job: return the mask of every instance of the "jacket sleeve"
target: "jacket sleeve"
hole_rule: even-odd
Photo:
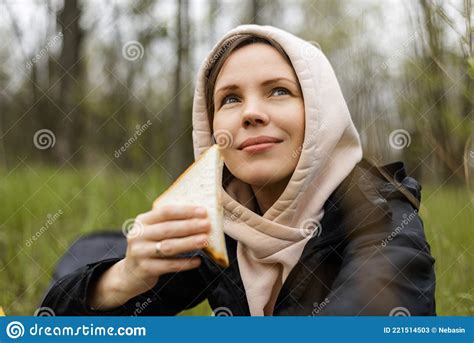
[[[87,306],[87,297],[95,282],[107,269],[120,260],[120,258],[114,258],[87,265],[57,281],[48,292],[43,301],[41,306],[51,308],[56,316],[139,316],[143,315],[156,316],[165,315],[169,316],[177,314],[183,310],[192,308],[206,299],[205,287],[199,272],[197,268],[181,272],[166,274],[160,277],[156,285],[150,290],[131,299],[121,306],[108,311],[95,310]]]
[[[331,287],[324,306],[318,315],[354,315],[407,316],[436,315],[434,294],[435,288],[434,258],[430,255],[430,247],[426,240],[422,221],[415,206],[394,186],[389,183],[373,187],[368,183],[362,183],[366,185],[359,187],[359,195],[349,201],[354,202],[345,220],[347,233],[346,237],[347,241],[342,253],[342,266]],[[414,179],[406,177],[401,185],[419,200],[421,187]]]

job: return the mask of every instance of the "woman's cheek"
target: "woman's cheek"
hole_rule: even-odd
[[[284,114],[282,114],[283,126],[287,128],[287,132],[291,137],[293,144],[297,145],[302,143],[304,139],[305,125],[305,117],[304,106],[299,100],[289,106],[284,107]]]
[[[236,149],[238,143],[236,140],[236,133],[238,130],[239,123],[230,115],[225,119],[219,119],[218,121],[214,121],[214,135],[216,142],[224,148],[229,148]]]

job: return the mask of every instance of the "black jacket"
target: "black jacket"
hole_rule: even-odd
[[[425,238],[422,221],[417,212],[421,187],[415,179],[407,176],[402,161],[379,167],[375,167],[363,159],[325,202],[325,214],[321,223],[321,234],[316,235],[309,240],[299,260],[285,281],[278,297],[273,315],[435,315],[435,284],[434,259],[430,253],[430,247]],[[212,310],[218,309],[228,315],[241,316],[250,315],[244,287],[240,275],[236,257],[237,242],[226,235],[230,267],[223,269],[200,251],[188,255],[199,254],[203,260],[200,267],[192,270],[163,275],[152,289],[130,300],[119,308],[109,311],[97,311],[86,307],[86,296],[94,281],[108,268],[120,259],[115,258],[89,264],[64,277],[54,284],[43,301],[42,306],[49,307],[58,315],[137,315],[137,304],[147,304],[141,308],[139,315],[173,315],[197,305],[207,298]]]

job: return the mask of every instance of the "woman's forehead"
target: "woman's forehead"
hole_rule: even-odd
[[[243,47],[231,53],[224,63],[216,81],[216,92],[219,88],[237,84],[245,80],[254,79],[260,83],[264,83],[276,79],[287,79],[296,81],[293,68],[281,54],[273,47],[267,44],[259,43],[255,43]]]

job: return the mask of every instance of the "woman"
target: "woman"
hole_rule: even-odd
[[[322,52],[313,45],[286,32],[270,26],[244,25],[229,31],[211,51],[199,70],[193,106],[193,137],[195,157],[199,157],[215,140],[222,145],[225,164],[223,187],[224,224],[230,267],[222,269],[198,249],[205,247],[209,225],[205,213],[194,207],[178,206],[161,208],[139,215],[136,219],[145,226],[142,236],[128,238],[127,252],[123,259],[111,259],[88,265],[58,281],[44,300],[43,306],[50,307],[59,315],[137,315],[137,304],[147,303],[140,315],[172,315],[195,306],[207,298],[216,314],[237,315],[399,315],[435,315],[433,259],[424,235],[422,222],[417,213],[421,187],[414,179],[407,177],[401,162],[378,168],[363,159],[360,141],[332,68]]]

